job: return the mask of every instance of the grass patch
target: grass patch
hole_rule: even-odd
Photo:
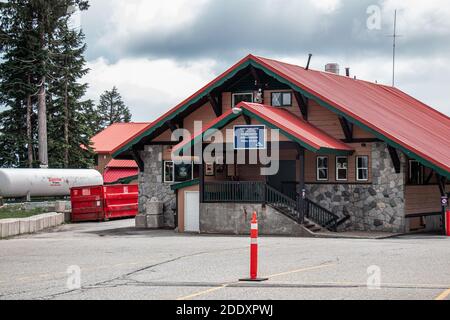
[[[5,219],[15,219],[26,218],[42,214],[47,212],[49,211],[43,208],[39,208],[28,210],[24,210],[26,209],[19,207],[21,206],[6,206],[1,208],[0,209],[0,220]]]

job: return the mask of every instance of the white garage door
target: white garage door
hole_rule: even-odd
[[[185,194],[185,232],[200,232],[199,213],[199,192],[186,191]]]

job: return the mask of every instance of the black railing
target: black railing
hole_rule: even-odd
[[[287,215],[295,220],[301,224],[304,222],[304,215],[301,209],[301,201],[295,200],[272,187],[267,185],[266,188],[266,195],[265,202],[279,211]]]
[[[267,204],[293,219],[300,224],[304,224],[304,219],[306,218],[319,225],[330,230],[335,231],[342,221],[339,216],[311,201],[307,199],[303,200],[298,194],[292,195],[287,195],[270,186],[264,182],[237,182],[225,181],[223,182],[205,182],[204,187],[204,194],[203,201],[206,203],[256,203]]]
[[[221,203],[233,202],[242,203],[264,203],[265,199],[265,182],[206,182],[204,185],[204,202]]]
[[[333,231],[337,231],[338,224],[340,219],[337,215],[326,209],[307,199],[303,200],[303,211],[306,218],[318,224],[323,227]]]

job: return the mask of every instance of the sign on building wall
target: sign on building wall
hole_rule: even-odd
[[[266,127],[263,125],[248,125],[244,126],[234,126],[234,146],[235,150],[253,150],[266,149]]]

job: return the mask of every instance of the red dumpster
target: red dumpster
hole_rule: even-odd
[[[72,210],[71,219],[73,222],[90,221],[95,221],[104,220],[104,205],[103,186],[91,186],[93,187],[75,188],[71,188],[71,198]]]
[[[71,189],[71,193],[72,213],[71,218],[72,222],[95,221],[103,221],[116,218],[131,217],[135,217],[138,213],[138,185],[112,185],[110,186],[97,186],[74,188]]]
[[[450,238],[450,209],[446,211],[446,230],[447,236],[449,236]]]
[[[135,217],[138,213],[138,185],[113,185],[104,187],[104,207],[105,215],[106,219],[110,219],[126,217]]]

